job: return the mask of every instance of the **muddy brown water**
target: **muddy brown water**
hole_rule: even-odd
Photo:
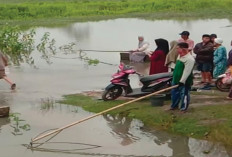
[[[33,55],[36,59],[35,61],[37,68],[32,68],[24,64],[20,67],[10,67],[10,72],[9,77],[13,79],[17,84],[17,91],[11,92],[8,85],[2,80],[0,80],[0,105],[6,105],[11,107],[11,113],[20,113],[19,118],[26,121],[20,121],[19,125],[29,124],[32,130],[26,131],[19,128],[19,135],[14,135],[15,131],[15,121],[4,118],[0,118],[0,156],[5,157],[28,157],[79,156],[87,157],[92,156],[105,156],[109,157],[120,156],[174,156],[178,157],[199,156],[223,157],[230,156],[228,152],[223,146],[202,140],[197,140],[192,138],[173,136],[163,132],[155,131],[146,131],[142,129],[143,124],[138,120],[133,120],[123,117],[101,116],[73,127],[62,132],[48,143],[41,146],[37,149],[31,150],[21,145],[30,143],[31,138],[46,130],[57,128],[93,114],[87,112],[78,107],[69,106],[55,103],[54,101],[62,98],[62,95],[92,90],[101,90],[109,83],[110,77],[117,69],[117,65],[120,61],[119,53],[95,52],[87,52],[87,56],[93,59],[97,59],[114,65],[100,64],[96,66],[89,66],[84,62],[78,59],[67,59],[51,58],[53,64],[48,65],[41,59],[39,54],[35,52]],[[129,50],[137,47],[137,35],[143,35],[147,41],[151,43],[151,49],[155,49],[154,39],[162,37],[171,41],[179,38],[178,33],[184,30],[189,30],[191,34],[190,37],[199,43],[202,34],[207,33],[216,33],[225,40],[224,44],[229,50],[230,37],[227,32],[231,32],[232,27],[225,27],[231,25],[230,21],[226,19],[177,21],[173,20],[162,20],[150,21],[139,19],[117,19],[113,20],[94,22],[77,23],[62,27],[56,28],[36,28],[37,36],[38,41],[44,32],[50,32],[52,38],[55,38],[58,46],[72,42],[78,43],[76,49],[119,50]],[[149,64],[138,64],[134,65],[136,70],[144,74],[148,74]],[[131,77],[132,86],[139,87],[138,77],[135,75]],[[74,58],[79,56],[77,54],[67,55],[61,54],[57,54],[58,57],[67,58]],[[44,102],[49,102],[54,105],[47,106],[40,105]]]

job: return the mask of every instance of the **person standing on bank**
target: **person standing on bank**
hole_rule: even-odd
[[[161,39],[155,39],[155,44],[156,42],[157,47],[153,53],[149,55],[150,59],[150,71],[149,73],[150,75],[159,73],[168,72],[168,67],[163,64],[165,64],[166,56],[169,51],[169,45],[167,40],[163,39],[159,38]]]
[[[228,58],[227,65],[229,69],[231,77],[232,75],[232,48],[228,54]],[[228,97],[226,98],[232,100],[232,84],[230,90]],[[232,40],[231,42],[231,47],[232,45]]]
[[[213,33],[213,34],[210,35],[210,40],[212,43],[214,45],[214,41],[217,37],[217,35]],[[213,69],[212,67],[211,73],[212,78],[213,76],[214,64],[212,60],[212,64],[211,62]],[[213,49],[214,47],[214,52],[216,48],[215,46],[214,46]]]
[[[214,40],[216,49],[214,52],[214,57],[213,61],[215,68],[214,66],[213,77],[216,78],[220,75],[224,73],[225,73],[227,66],[227,54],[226,49],[223,45],[222,47],[223,40],[221,38],[217,38]]]
[[[143,36],[139,36],[138,39],[139,43],[138,44],[138,48],[130,52],[130,53],[129,57],[131,62],[144,62],[144,59],[147,54],[150,53],[149,47],[149,43],[145,41],[144,42],[144,38]]]
[[[232,76],[232,49],[231,49],[228,54],[228,56],[227,65]],[[232,47],[232,40],[230,44],[231,44]]]
[[[16,84],[11,81],[6,75],[5,72],[5,68],[8,64],[7,59],[2,53],[0,50],[0,79],[3,79],[10,84],[12,90],[14,90],[16,88]]]
[[[176,62],[177,56],[178,58],[178,53],[176,47],[177,49],[177,46],[178,42],[174,40],[175,41],[171,41],[170,44],[170,50],[167,55],[166,58],[165,63],[165,67],[166,65],[169,69],[167,70],[170,71],[170,72],[174,70]]]
[[[194,47],[194,41],[193,40],[189,38],[190,33],[187,31],[182,31],[184,32],[180,33],[181,37],[178,41],[179,43],[183,42],[188,44],[189,47],[188,50],[192,55],[192,51]]]
[[[217,35],[215,34],[211,34],[210,36],[210,40],[213,44],[214,42],[214,41],[217,37]]]
[[[195,62],[195,61],[194,57],[190,54],[188,47],[188,45],[189,44],[181,42],[183,43],[178,43],[177,48],[177,50],[179,54],[173,74],[173,78],[172,85],[178,85],[178,87],[171,90],[171,98],[172,102],[171,106],[169,110],[174,110],[179,106],[180,111],[185,113],[188,108],[190,101],[190,90],[193,83],[193,75],[192,73]],[[180,103],[180,107],[179,105]]]
[[[193,50],[193,51],[196,55],[196,58],[197,68],[200,72],[201,70],[202,80],[201,82],[205,84],[205,86],[209,87],[212,82],[212,79],[211,72],[213,68],[212,62],[213,64],[213,59],[214,55],[213,54],[214,50],[213,46],[214,47],[213,43],[210,40],[210,35],[206,34],[205,33],[202,37],[202,42],[197,44],[196,45]]]

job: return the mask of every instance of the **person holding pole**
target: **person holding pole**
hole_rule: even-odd
[[[10,84],[12,90],[14,90],[16,88],[16,84],[11,81],[6,75],[5,71],[5,67],[8,65],[7,58],[3,55],[1,51],[0,52],[0,79],[3,79]]]
[[[170,109],[168,110],[173,110],[179,107],[180,111],[185,113],[188,108],[190,100],[190,90],[193,83],[193,75],[192,73],[195,62],[195,61],[194,57],[190,54],[189,47],[187,43],[182,42],[177,44],[177,51],[179,55],[177,59],[175,68],[173,74],[173,78],[172,85],[178,85],[178,87],[173,89],[172,88],[171,95],[172,103]],[[180,103],[180,107],[179,105]]]

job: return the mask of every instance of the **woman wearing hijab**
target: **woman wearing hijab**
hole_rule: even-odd
[[[131,62],[144,62],[144,59],[147,54],[148,53],[150,52],[149,47],[149,43],[145,41],[144,42],[144,38],[143,36],[139,36],[138,39],[139,41],[138,48],[133,51],[131,51],[129,57]]]
[[[223,40],[221,38],[217,38],[214,40],[216,49],[214,52],[214,57],[213,61],[215,66],[213,73],[213,77],[216,78],[220,75],[224,73],[225,73],[227,66],[227,54],[226,49],[223,45],[222,47]]]
[[[168,53],[166,57],[165,66],[167,66],[169,69],[169,71],[173,71],[175,67],[177,56],[178,58],[177,46],[178,42],[174,40],[175,41],[171,41],[170,43],[170,47],[171,47],[169,52]]]
[[[151,60],[150,67],[150,71],[149,73],[150,75],[159,73],[168,72],[168,67],[165,66],[164,63],[165,65],[166,56],[169,51],[169,48],[168,41],[164,39],[156,39],[155,42],[157,46],[156,50],[150,55],[150,62]]]

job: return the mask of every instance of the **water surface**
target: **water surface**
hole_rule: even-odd
[[[185,157],[192,156],[202,156],[221,157],[231,156],[227,150],[218,144],[213,144],[206,141],[183,137],[169,135],[165,133],[153,130],[149,131],[141,129],[143,125],[140,121],[121,117],[101,116],[64,131],[51,141],[60,143],[49,143],[40,147],[45,149],[31,151],[22,146],[22,144],[29,144],[31,138],[46,130],[57,128],[93,114],[76,107],[56,104],[49,108],[41,106],[43,101],[61,99],[63,94],[70,94],[88,90],[101,90],[109,83],[111,75],[117,71],[117,66],[120,61],[120,57],[119,53],[114,52],[86,52],[86,56],[106,62],[114,65],[101,64],[94,66],[89,66],[80,59],[70,59],[78,57],[78,54],[66,55],[61,53],[56,55],[62,58],[51,58],[53,64],[49,65],[42,60],[37,52],[34,52],[35,61],[37,68],[33,68],[26,65],[19,67],[10,67],[10,76],[17,84],[17,92],[11,92],[8,85],[2,80],[0,82],[0,104],[10,106],[12,113],[18,112],[21,119],[26,121],[21,123],[31,124],[31,131],[22,131],[22,135],[15,136],[11,133],[15,131],[11,126],[15,123],[5,118],[0,118],[0,152],[6,157],[27,157],[31,156],[38,157],[42,156],[46,157],[61,156],[127,156],[181,156]],[[155,49],[154,39],[159,38],[164,38],[170,41],[178,39],[181,36],[177,35],[184,30],[190,31],[190,36],[196,43],[200,42],[202,33],[216,33],[220,37],[224,39],[224,45],[229,49],[231,27],[225,27],[231,25],[230,21],[226,19],[174,21],[176,20],[162,20],[150,21],[138,19],[117,19],[104,21],[94,22],[76,23],[68,26],[56,28],[49,28],[41,27],[36,29],[37,37],[37,43],[45,32],[50,32],[51,38],[55,38],[58,46],[72,42],[77,44],[76,50],[81,49],[112,50],[130,50],[137,47],[137,35],[143,35],[150,44],[151,49]],[[140,72],[146,75],[149,70],[149,63],[147,64],[131,64]],[[133,87],[140,87],[137,75],[135,75],[131,77],[131,82]],[[202,152],[208,152],[211,154],[205,154]],[[91,148],[95,146],[100,146],[96,148]],[[55,153],[51,151],[56,149]]]

